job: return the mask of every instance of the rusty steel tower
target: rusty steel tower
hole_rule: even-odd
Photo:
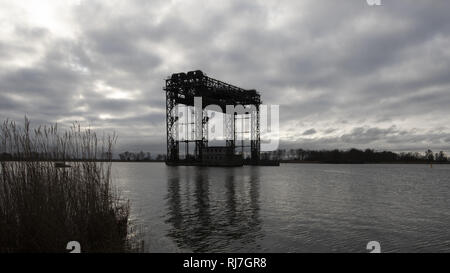
[[[249,158],[241,161],[247,164],[258,164],[260,160],[260,107],[261,103],[260,94],[255,90],[246,90],[207,76],[200,70],[183,73],[175,73],[166,79],[164,90],[166,95],[167,157],[166,161],[167,165],[210,165],[215,156],[209,156],[213,147],[208,147],[208,114],[205,109],[209,105],[218,105],[224,114],[224,129],[225,147],[215,147],[214,151],[220,151],[226,156],[219,161],[226,165],[228,161],[236,161],[236,149],[242,147],[242,158],[244,151],[244,140],[240,146],[237,142],[237,135],[247,133],[251,134],[250,145],[246,145],[250,150]],[[249,131],[236,132],[236,123],[239,118],[249,120],[250,126]],[[194,107],[196,98],[201,98],[201,111],[190,112],[190,107]],[[185,158],[180,158],[180,143],[185,146]],[[227,111],[230,107],[244,109],[240,113],[235,111],[231,114]],[[186,112],[179,113],[179,105],[185,106]],[[181,127],[186,138],[180,139]],[[184,116],[183,124],[179,118]],[[193,146],[192,152],[188,149]]]

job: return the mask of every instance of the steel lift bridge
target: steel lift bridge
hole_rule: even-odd
[[[166,164],[171,165],[237,165],[250,164],[258,165],[260,158],[260,107],[261,103],[260,94],[255,90],[246,90],[207,76],[200,70],[183,73],[176,73],[166,79],[164,90],[166,94],[167,152]],[[217,105],[222,109],[224,124],[224,134],[225,146],[208,147],[208,114],[206,109],[207,105]],[[237,119],[249,119],[249,131],[245,131],[237,132],[236,127]],[[244,145],[244,141],[237,143],[237,134],[250,134],[250,145]],[[194,98],[200,98],[202,102],[201,111],[188,111],[194,107]],[[227,113],[227,106],[240,107],[245,110],[241,112]],[[244,147],[249,150],[249,158],[244,159]],[[184,106],[187,112],[179,113],[179,105]],[[180,146],[184,147],[184,157],[180,156]],[[183,140],[179,137],[182,130],[185,136]],[[182,124],[180,116],[184,116]]]

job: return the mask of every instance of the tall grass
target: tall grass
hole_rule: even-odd
[[[113,135],[98,137],[95,132],[89,129],[82,129],[79,124],[75,124],[69,129],[60,133],[57,126],[41,126],[34,129],[30,129],[30,123],[26,117],[24,126],[20,127],[15,122],[4,121],[0,129],[0,252],[67,252],[66,245],[69,241],[78,241],[81,245],[81,252],[123,252],[132,250],[132,243],[128,235],[130,206],[128,201],[122,199],[111,183],[111,164],[112,150],[117,138]],[[55,168],[55,161],[61,161],[70,164],[71,168]]]

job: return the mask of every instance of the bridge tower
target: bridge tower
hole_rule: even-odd
[[[201,70],[184,73],[176,73],[167,78],[164,89],[166,93],[166,118],[167,140],[167,154],[166,165],[209,165],[203,154],[208,151],[208,129],[209,119],[205,108],[209,105],[218,105],[224,114],[225,147],[230,160],[236,155],[238,146],[244,151],[244,144],[239,146],[237,142],[237,135],[247,133],[241,126],[241,132],[236,132],[236,124],[239,119],[250,119],[250,160],[246,161],[247,164],[258,164],[260,157],[260,107],[261,103],[260,94],[255,90],[246,90],[206,76]],[[195,106],[195,98],[201,98],[202,103],[200,112]],[[185,158],[180,158],[180,143],[183,143],[185,150]],[[236,110],[241,109],[240,111],[227,112],[227,107],[232,107]],[[186,110],[180,113],[178,105],[184,105]],[[184,135],[184,139],[180,137],[182,132]],[[193,145],[193,151],[188,150]],[[181,123],[181,117],[183,117],[183,123]]]

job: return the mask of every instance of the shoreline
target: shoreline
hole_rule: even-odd
[[[307,161],[287,160],[280,160],[280,163],[291,164],[328,164],[341,165],[345,164],[349,165],[353,165],[374,164],[393,164],[391,165],[400,164],[408,164],[406,165],[412,164],[431,165],[429,164],[436,165],[443,165],[450,164],[450,162],[410,162],[406,161],[392,162],[331,162],[311,161]]]
[[[402,164],[409,165],[446,165],[450,164],[450,162],[410,162],[406,161],[394,162],[331,162],[313,161],[291,160],[280,160],[279,163],[282,164],[321,164],[344,165],[352,165],[375,164],[398,165]],[[113,162],[126,163],[165,163],[165,160],[120,160],[116,159],[110,160],[51,160],[29,159],[10,159],[6,160],[0,160],[0,162],[27,162],[31,161],[42,162],[99,162],[110,162],[115,163]]]

